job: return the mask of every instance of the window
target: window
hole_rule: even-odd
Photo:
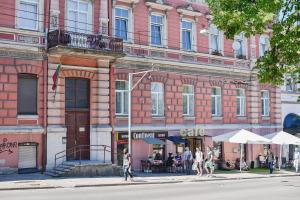
[[[243,89],[237,89],[237,116],[245,116],[245,111],[246,107],[245,98],[246,100],[245,95],[245,90]]]
[[[67,23],[68,27],[67,28],[69,31],[86,33],[91,31],[92,27],[91,24],[92,22],[91,17],[92,11],[90,2],[82,0],[68,0],[67,3],[67,10],[68,8],[67,15]]]
[[[243,34],[241,34],[235,37],[237,38],[234,40],[240,44],[240,48],[237,50],[236,50],[235,54],[236,52],[236,57],[242,59],[244,58],[245,60],[246,56],[245,39]]]
[[[115,8],[115,36],[121,38],[126,41],[130,38],[128,38],[129,22],[129,10],[121,8]]]
[[[267,51],[268,40],[265,36],[261,36],[260,38],[259,47],[260,56],[264,56],[266,51]]]
[[[262,116],[269,116],[269,109],[270,111],[269,104],[269,91],[261,91],[261,101],[262,111],[261,109],[262,113]]]
[[[183,115],[187,115],[192,116],[194,115],[194,87],[191,85],[184,85],[183,88]]]
[[[36,115],[37,113],[37,76],[32,74],[19,74],[18,77],[18,106],[17,110],[19,115]]]
[[[215,87],[216,88],[212,88],[211,103],[212,115],[215,116],[221,116],[221,88]]]
[[[116,114],[123,115],[127,115],[128,113],[128,82],[126,81],[116,81],[115,85],[116,89],[115,91],[116,97]]]
[[[286,76],[286,82],[285,80],[286,84],[286,91],[291,92],[296,92],[297,90],[297,79],[296,77]]]
[[[192,46],[194,45],[193,38],[193,23],[191,22],[186,21],[182,21],[181,24],[181,41],[182,49],[185,50],[192,50],[193,48]]]
[[[151,83],[151,89],[152,107],[152,115],[157,116],[163,116],[164,114],[164,105],[163,88],[163,84],[161,83]]]
[[[164,31],[163,16],[155,15],[151,15],[151,44],[155,45],[159,45],[159,46],[163,45],[163,41],[162,43]]]
[[[38,19],[39,21],[38,14],[39,10],[38,9],[38,4],[39,0],[20,0],[18,6],[17,17],[17,24],[18,28],[32,30],[37,30],[38,28]]]
[[[220,44],[220,31],[214,26],[213,25],[210,29],[210,44],[211,52],[214,53],[220,53],[221,49]]]

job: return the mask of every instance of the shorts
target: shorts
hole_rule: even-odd
[[[214,169],[214,163],[209,161],[208,161],[206,162],[205,163],[205,167],[207,168]]]

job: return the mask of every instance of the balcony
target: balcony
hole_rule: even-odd
[[[48,49],[53,51],[53,48],[62,48],[60,47],[72,49],[79,51],[84,51],[82,52],[87,53],[87,51],[92,51],[89,53],[94,53],[115,54],[119,54],[123,55],[123,39],[102,35],[88,34],[68,31],[62,30],[56,30],[48,33]]]

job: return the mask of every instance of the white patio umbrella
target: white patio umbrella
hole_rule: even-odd
[[[242,151],[242,144],[267,144],[271,143],[271,140],[268,139],[249,131],[248,131],[244,129],[240,129],[242,130],[238,130],[213,137],[212,140],[217,142],[221,142],[240,143],[241,145],[241,149],[240,154],[241,152],[240,159],[240,171],[242,171],[241,167],[242,157],[243,152]]]
[[[269,134],[264,136],[269,139],[270,139],[272,143],[280,145],[280,156],[279,154],[280,159],[279,166],[279,170],[280,170],[282,162],[281,158],[282,156],[282,145],[287,144],[289,144],[300,145],[300,138],[299,138],[288,133],[283,131],[280,131],[280,132]]]

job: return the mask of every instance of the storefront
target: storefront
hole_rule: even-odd
[[[138,132],[132,132],[132,145],[133,163],[133,167],[136,171],[140,168],[140,164],[142,160],[146,160],[149,158],[155,159],[156,158],[160,160],[165,160],[167,152],[166,147],[166,142],[168,135],[167,131],[142,131]],[[128,132],[116,132],[117,150],[117,164],[122,166],[123,153],[123,149],[128,147]]]

